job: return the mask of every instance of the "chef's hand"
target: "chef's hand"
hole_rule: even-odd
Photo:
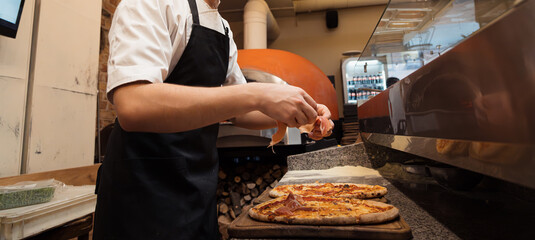
[[[284,123],[290,127],[297,127],[306,124],[314,123],[318,114],[317,108],[317,104],[303,89],[296,87],[287,85],[267,83],[251,83],[258,91],[259,110],[268,116],[274,119]],[[322,113],[326,113],[323,109]]]
[[[314,123],[301,126],[299,128],[302,133],[308,133],[308,137],[314,140],[319,140],[332,134],[332,130],[334,126],[334,122],[329,118],[331,118],[331,114],[329,110],[325,105],[321,104],[317,104],[317,109],[318,117]]]
[[[322,116],[330,120],[331,118],[331,113],[330,111],[325,105],[321,104],[317,104],[317,115],[321,117]]]

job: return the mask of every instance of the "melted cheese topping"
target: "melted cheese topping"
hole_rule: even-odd
[[[355,199],[321,197],[303,197],[304,201],[301,207],[291,211],[289,214],[288,211],[276,211],[278,208],[285,207],[284,202],[284,197],[281,197],[281,200],[277,200],[257,208],[260,214],[266,215],[273,219],[276,216],[284,216],[290,219],[295,218],[316,218],[320,217],[324,218],[335,217],[357,217],[364,214],[373,213],[384,212],[392,208],[392,206],[386,207],[380,207],[367,204],[366,201]]]
[[[358,196],[369,193],[373,193],[384,190],[385,188],[381,186],[375,185],[366,185],[344,184],[338,184],[327,183],[323,184],[312,184],[290,185],[286,185],[278,186],[273,190],[288,194],[293,191],[296,194],[307,196],[317,195],[322,196],[333,196],[356,195]]]

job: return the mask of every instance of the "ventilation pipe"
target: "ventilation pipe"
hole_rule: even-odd
[[[274,17],[267,4],[264,0],[249,0],[244,7],[244,49],[263,49],[267,48],[267,40],[273,41],[280,35],[280,29]]]
[[[320,11],[330,9],[339,9],[356,7],[360,7],[378,5],[383,5],[388,3],[388,0],[335,0],[331,1],[321,0],[295,0],[293,1],[295,12],[307,12]]]

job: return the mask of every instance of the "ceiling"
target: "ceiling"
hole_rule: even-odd
[[[230,22],[234,22],[243,21],[243,9],[247,1],[248,0],[222,0],[218,8],[220,13],[226,20]],[[292,0],[266,0],[266,2],[270,8],[275,18],[280,17],[284,17],[295,16],[295,13]]]

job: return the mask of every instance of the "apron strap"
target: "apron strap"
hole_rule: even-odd
[[[196,24],[200,25],[198,11],[197,7],[196,0],[188,0],[190,6],[191,14],[192,12],[193,23]]]
[[[228,27],[226,27],[223,21],[224,20],[221,20],[223,27],[225,31],[225,34],[228,38],[229,37],[228,33],[229,31]]]

